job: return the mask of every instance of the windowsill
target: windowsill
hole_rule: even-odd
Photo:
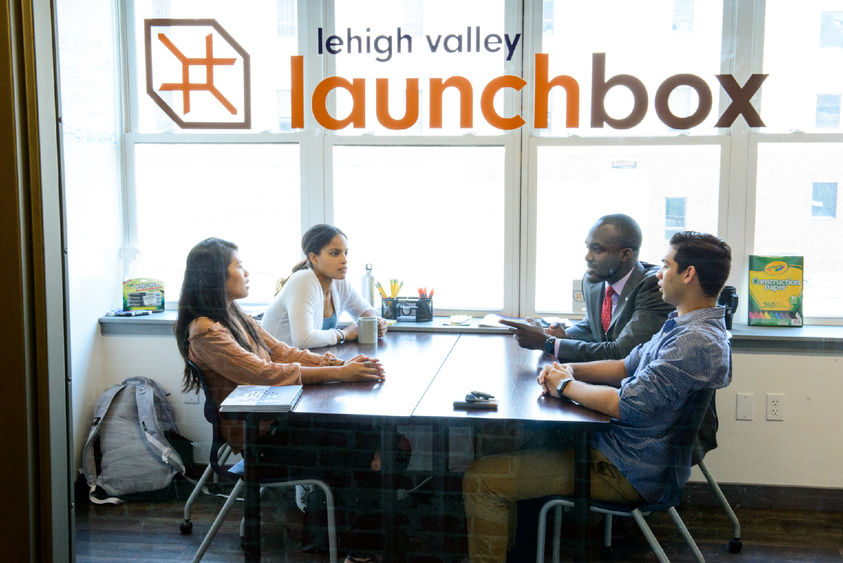
[[[745,352],[836,354],[843,352],[843,326],[771,327],[751,327],[744,324],[734,324],[732,331],[733,350]],[[100,317],[99,322],[102,335],[172,335],[177,315],[175,309],[138,317]],[[506,334],[509,329],[478,326],[479,318],[475,318],[471,325],[463,326],[446,325],[447,317],[435,317],[432,321],[416,323],[412,322],[398,322],[389,328],[394,331],[490,334]]]

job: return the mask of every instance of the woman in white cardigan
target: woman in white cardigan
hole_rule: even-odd
[[[342,328],[337,328],[337,322],[343,311],[347,311],[353,319],[363,316],[378,317],[377,311],[358,294],[346,278],[348,246],[345,234],[338,228],[324,223],[309,228],[302,238],[302,249],[305,259],[294,267],[289,277],[279,281],[279,290],[273,302],[264,314],[260,325],[275,338],[295,347],[308,349],[328,346],[357,338],[358,330],[356,322]],[[386,321],[381,318],[377,320],[379,337],[386,333]]]

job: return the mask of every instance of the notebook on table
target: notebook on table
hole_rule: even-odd
[[[240,385],[220,404],[220,412],[234,413],[243,412],[275,412],[282,413],[291,411],[302,393],[302,385],[275,386],[257,385]]]

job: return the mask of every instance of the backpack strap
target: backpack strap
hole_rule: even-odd
[[[148,385],[152,388],[154,395],[158,400],[157,418],[161,430],[165,431],[172,431],[180,434],[175,421],[175,412],[168,398],[171,394],[167,392],[154,380],[147,379]]]
[[[115,396],[126,387],[126,382],[112,386],[100,395],[95,405],[89,433],[83,448],[82,457],[82,471],[89,485],[93,485],[98,479],[93,445],[102,427],[102,422],[110,407]]]
[[[167,440],[159,426],[156,415],[155,402],[155,390],[147,378],[136,378],[140,380],[135,389],[139,423],[144,436],[148,444],[156,455],[160,457],[161,461],[180,473],[185,474],[185,467],[180,456]]]
[[[104,505],[106,504],[115,505],[119,505],[126,502],[118,497],[101,497],[94,495],[98,488],[97,484],[91,484],[89,491],[89,501],[94,504]]]

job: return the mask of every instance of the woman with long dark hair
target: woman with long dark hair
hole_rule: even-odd
[[[345,233],[337,227],[326,224],[317,224],[308,229],[302,237],[301,246],[304,259],[293,267],[291,275],[278,281],[276,296],[264,314],[261,326],[279,340],[300,348],[315,348],[333,345],[357,338],[358,328],[355,321],[340,329],[337,325],[338,318],[345,310],[355,320],[361,316],[378,317],[378,311],[356,291],[346,277],[347,267],[348,241]],[[386,321],[380,317],[378,321],[378,336],[384,336],[387,327]]]
[[[291,347],[273,338],[236,304],[236,300],[248,296],[248,274],[238,257],[236,244],[217,238],[209,238],[198,243],[188,254],[175,331],[178,348],[185,362],[183,386],[185,391],[199,390],[200,384],[187,362],[194,362],[201,370],[212,399],[218,406],[238,384],[276,385],[315,384],[328,382],[381,381],[385,379],[385,372],[377,359],[359,355],[344,361],[329,353],[317,354]],[[307,441],[315,445],[336,441],[335,433],[307,428],[298,429],[268,421],[260,426],[260,444],[262,460],[282,471],[309,470],[302,459],[311,460],[315,472],[317,466],[335,467],[333,476],[358,469],[370,470],[373,451],[365,452],[353,451],[354,443],[336,459],[323,459],[326,455],[318,447],[304,453],[289,448],[294,432],[308,432]],[[243,444],[242,422],[227,417],[220,413],[220,431],[235,452],[241,452]],[[343,485],[347,485],[350,479],[340,479]]]

